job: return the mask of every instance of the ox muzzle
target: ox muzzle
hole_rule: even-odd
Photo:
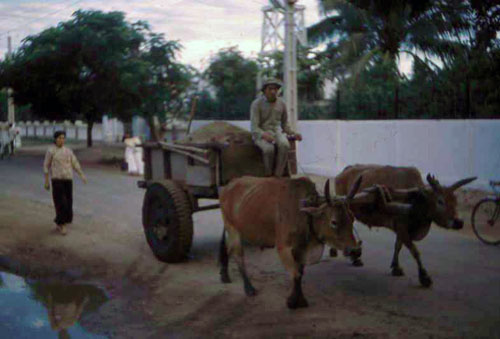
[[[449,222],[449,228],[456,230],[459,230],[463,228],[464,224],[463,220],[456,218]]]

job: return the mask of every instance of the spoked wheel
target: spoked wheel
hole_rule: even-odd
[[[477,237],[483,242],[490,245],[496,245],[500,244],[500,204],[494,199],[490,198],[486,198],[476,204],[473,210],[471,218],[471,222],[473,230]]]
[[[142,214],[143,220],[143,225],[146,239],[155,256],[161,261],[172,263],[180,262],[186,258],[189,252],[192,243],[193,229],[191,206],[188,196],[175,182],[167,180],[160,183],[155,183],[148,187],[144,198]]]

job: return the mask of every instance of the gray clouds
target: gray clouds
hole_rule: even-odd
[[[14,48],[18,47],[22,39],[28,35],[36,34],[49,27],[56,25],[60,22],[69,20],[73,12],[79,9],[87,10],[91,9],[105,11],[121,11],[126,13],[126,19],[130,22],[141,20],[149,22],[154,32],[163,33],[168,40],[178,40],[184,46],[179,60],[199,68],[202,64],[201,58],[206,59],[221,48],[238,45],[240,50],[247,56],[255,55],[260,51],[262,18],[261,8],[269,2],[265,0],[130,0],[110,0],[104,1],[88,0],[3,0],[0,3],[0,58],[3,58],[7,50],[7,31],[11,30]],[[299,0],[299,4],[306,6],[306,24],[311,24],[318,20],[318,11],[315,0]]]

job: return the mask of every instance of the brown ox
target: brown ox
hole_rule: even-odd
[[[434,177],[427,175],[429,186],[425,186],[421,178],[420,172],[414,167],[399,167],[376,165],[356,165],[346,167],[335,179],[336,194],[343,194],[348,186],[359,177],[363,177],[362,189],[375,185],[385,186],[394,203],[388,208],[377,207],[373,204],[369,205],[350,206],[356,219],[369,226],[387,227],[393,230],[397,235],[392,263],[392,275],[397,276],[405,275],[399,264],[398,256],[403,244],[407,247],[417,262],[419,270],[419,279],[421,284],[428,288],[433,282],[422,265],[418,249],[413,242],[423,239],[428,233],[432,222],[442,227],[450,229],[462,229],[463,221],[457,217],[457,200],[454,194],[456,189],[473,181],[475,177],[461,180],[448,187],[441,186]]]
[[[246,295],[253,296],[256,292],[247,275],[244,261],[242,240],[261,247],[272,247],[276,246],[282,263],[293,278],[293,289],[287,300],[288,308],[307,307],[308,304],[302,292],[301,282],[304,266],[312,250],[326,243],[336,247],[353,246],[357,245],[352,232],[354,217],[347,207],[359,187],[360,180],[354,185],[347,196],[331,199],[329,193],[329,180],[325,185],[325,198],[320,198],[312,181],[307,178],[292,179],[288,178],[270,178],[242,177],[234,180],[221,191],[220,202],[225,228],[221,242],[219,259],[221,266],[221,281],[229,284],[228,266],[229,256],[234,254],[240,272],[242,276]],[[307,207],[303,201],[313,201],[313,207]],[[227,230],[228,242],[226,249],[225,234]]]

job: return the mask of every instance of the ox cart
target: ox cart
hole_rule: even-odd
[[[144,179],[138,182],[138,187],[146,189],[142,209],[142,221],[146,239],[154,255],[161,261],[172,263],[183,261],[187,257],[191,247],[193,235],[193,213],[219,208],[219,204],[199,205],[199,199],[218,199],[220,189],[232,179],[243,175],[264,176],[264,168],[261,151],[253,143],[249,132],[229,124],[218,122],[216,135],[206,135],[202,138],[190,137],[178,142],[148,142],[143,145],[145,166]],[[286,175],[296,174],[295,140],[290,140],[291,145]]]

